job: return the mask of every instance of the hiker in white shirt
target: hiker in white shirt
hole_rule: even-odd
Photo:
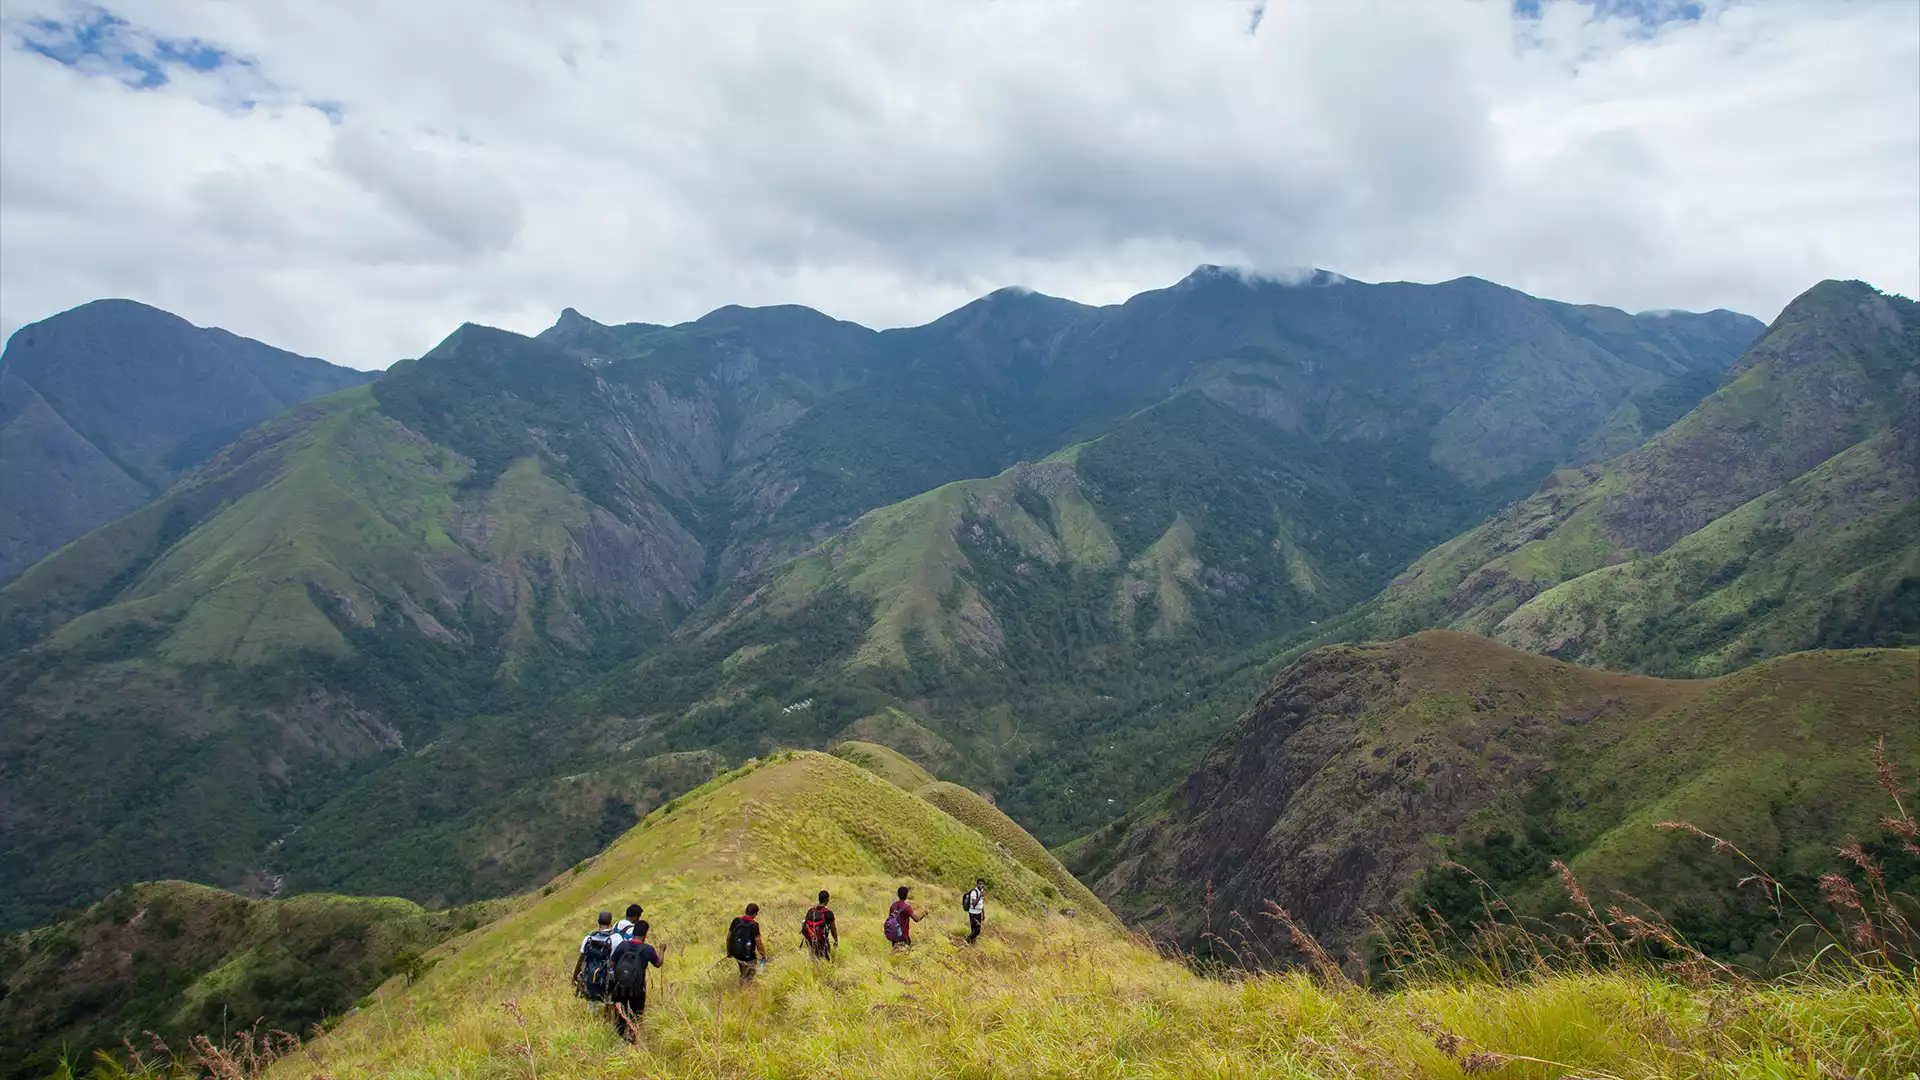
[[[967,940],[969,944],[975,943],[981,931],[984,918],[984,899],[987,886],[983,878],[977,878],[973,888],[963,896],[963,905],[968,915],[970,931]]]

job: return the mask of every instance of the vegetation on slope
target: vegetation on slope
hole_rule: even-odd
[[[1713,394],[1645,445],[1602,464],[1558,471],[1533,495],[1423,556],[1340,632],[1350,637],[1388,637],[1433,625],[1475,631],[1560,655],[1670,675],[1715,674],[1764,656],[1814,645],[1911,644],[1920,638],[1906,611],[1917,588],[1912,523],[1920,429],[1920,306],[1857,281],[1819,284],[1788,306]]]
[[[627,527],[572,493],[535,457],[516,462],[489,486],[462,494],[468,463],[381,415],[365,389],[301,406],[256,430],[158,501],[64,549],[0,591],[0,615],[17,640],[45,639],[0,665],[0,772],[20,801],[6,856],[20,869],[0,896],[0,925],[21,925],[54,908],[86,901],[128,878],[182,875],[233,885],[257,869],[285,873],[267,849],[369,766],[431,742],[444,724],[553,693],[564,676],[605,666],[663,630],[677,600],[656,581],[627,579],[615,567],[656,550],[644,530]],[[341,886],[307,869],[293,870],[299,888]],[[78,793],[69,778],[77,773],[94,779]],[[113,739],[95,738],[94,725],[111,726]]]
[[[832,748],[832,754],[856,765],[907,791],[916,792],[936,782],[935,777],[917,763],[889,747],[850,739]]]
[[[0,357],[0,470],[8,480],[0,489],[0,583],[8,580],[64,544],[141,506],[248,428],[302,401],[370,381],[376,376],[279,350],[217,329],[200,329],[171,314],[126,300],[100,300],[16,330]]]
[[[1746,869],[1716,862],[1692,838],[1654,828],[1659,821],[1680,820],[1740,841],[1755,858],[1802,896],[1817,895],[1817,876],[1831,869],[1833,845],[1850,836],[1879,846],[1895,889],[1920,884],[1920,861],[1906,857],[1879,823],[1888,811],[1868,754],[1880,739],[1899,760],[1920,760],[1920,650],[1864,650],[1795,654],[1713,680],[1671,681],[1578,668],[1468,635],[1436,630],[1391,643],[1323,647],[1287,669],[1175,792],[1064,851],[1070,866],[1122,915],[1188,944],[1199,944],[1208,919],[1216,929],[1249,919],[1252,936],[1279,957],[1291,955],[1284,930],[1257,917],[1269,900],[1293,912],[1338,952],[1360,945],[1373,919],[1436,908],[1457,921],[1481,914],[1476,891],[1438,868],[1460,863],[1489,883],[1521,914],[1545,918],[1565,908],[1554,860],[1569,865],[1597,896],[1630,895],[1660,911],[1714,955],[1764,969],[1779,942],[1765,899],[1732,889]]]
[[[681,327],[603,327],[572,314],[537,340],[470,325],[372,385],[299,408],[250,433],[152,505],[70,546],[0,593],[5,648],[0,774],[28,793],[6,853],[30,871],[0,886],[0,925],[22,925],[132,878],[182,876],[229,885],[265,869],[299,889],[348,887],[442,902],[522,884],[540,860],[351,860],[373,821],[388,853],[407,841],[444,850],[450,821],[476,830],[485,813],[414,796],[424,774],[482,804],[599,767],[609,745],[626,765],[665,753],[716,750],[734,759],[778,745],[830,746],[850,723],[902,711],[956,749],[956,779],[992,789],[1006,810],[1058,840],[1105,818],[1190,763],[1213,729],[1133,731],[1088,744],[1066,735],[1126,715],[1204,657],[1322,617],[1378,586],[1393,566],[1496,505],[1632,395],[1726,365],[1752,328],[1725,313],[1654,320],[1553,304],[1481,282],[1382,287],[1327,277],[1298,288],[1208,271],[1113,309],[1003,292],[924,328],[879,334],[799,308],[725,309]],[[774,610],[716,627],[766,572],[872,510],[877,516],[827,548],[858,566],[812,556],[760,594]],[[124,734],[104,756],[110,780],[71,807],[55,778],[94,762],[96,723]],[[680,643],[603,687],[553,702],[674,632]],[[1088,437],[1093,443],[1041,466],[1034,485],[992,474]],[[480,751],[490,744],[538,748],[510,761]],[[570,854],[606,835],[573,828]],[[1064,468],[1079,498],[1044,479]]]
[[[915,797],[830,757],[804,754],[756,764],[672,805],[523,909],[438,951],[439,962],[408,986],[399,981],[268,1075],[403,1078],[455,1075],[762,1077],[1237,1077],[1458,1076],[1471,1071],[1535,1077],[1820,1077],[1906,1070],[1920,1063],[1920,1036],[1898,979],[1683,983],[1645,968],[1492,978],[1453,967],[1379,992],[1296,973],[1209,979],[1095,919],[1065,918],[1036,903],[1038,881],[967,828]],[[642,901],[668,966],[654,975],[636,1043],[621,1042],[598,1008],[573,999],[566,981],[579,938],[597,909],[618,907]],[[720,951],[727,919],[747,900],[758,901],[776,957],[755,984],[743,987]],[[796,947],[800,915],[819,886],[832,889],[844,943],[831,964],[814,964]],[[879,922],[894,885],[907,880],[930,914],[911,953],[894,953],[880,941]],[[960,944],[956,891],[927,881],[967,880],[983,865],[997,889],[981,944]]]
[[[1500,622],[1495,635],[1524,648],[1581,663],[1662,674],[1709,675],[1800,649],[1920,645],[1920,444],[1889,431],[1849,449],[1804,475],[1730,512],[1656,555],[1594,570],[1541,593]],[[1920,432],[1920,382],[1910,396],[1913,431]]]
[[[0,938],[0,1043],[9,1049],[0,1062],[0,1077],[39,1078],[51,1075],[62,1057],[85,1060],[96,1050],[120,1051],[123,1038],[147,1045],[146,1031],[183,1048],[193,1035],[262,1027],[303,1034],[328,1017],[336,1017],[391,976],[421,969],[423,953],[451,936],[472,930],[514,903],[503,900],[452,911],[429,912],[404,900],[311,894],[284,901],[256,900],[181,881],[125,885],[91,907],[54,924]]]

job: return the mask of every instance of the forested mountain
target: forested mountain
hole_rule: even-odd
[[[1075,745],[1076,725],[1121,713],[1175,670],[1341,611],[1418,552],[1532,486],[1543,472],[1728,367],[1760,327],[1732,314],[1642,316],[1552,303],[1469,278],[1434,286],[1362,284],[1323,273],[1291,285],[1205,267],[1178,284],[1105,309],[1004,289],[923,327],[878,333],[801,308],[722,309],[684,326],[603,326],[570,311],[538,339],[470,325],[368,387],[302,404],[244,435],[152,503],[64,549],[0,591],[10,657],[0,667],[0,776],[10,794],[4,922],[14,926],[127,881],[180,875],[222,884],[282,874],[291,889],[346,888],[451,902],[540,880],[713,766],[704,757],[869,733],[950,748],[953,776],[996,791],[1015,816],[1058,841],[1166,783],[1215,729],[1156,740],[1132,723],[1104,747]]]
[[[290,353],[214,328],[200,328],[166,312],[127,300],[100,300],[17,330],[0,356],[0,572],[2,583],[64,544],[139,507],[247,429],[306,399],[370,381],[376,376]]]
[[[1712,680],[1666,680],[1580,668],[1462,633],[1431,631],[1393,642],[1323,647],[1289,667],[1210,751],[1185,783],[1062,851],[1065,862],[1126,919],[1206,951],[1208,924],[1250,955],[1297,960],[1283,927],[1261,914],[1270,900],[1291,912],[1338,955],[1361,944],[1373,921],[1433,910],[1464,927],[1483,916],[1479,892],[1449,861],[1469,867],[1520,915],[1549,920],[1569,903],[1553,860],[1563,861],[1603,905],[1630,897],[1667,917],[1696,945],[1755,969],[1768,967],[1785,944],[1765,894],[1735,888],[1754,867],[1728,858],[1689,831],[1655,827],[1676,820],[1730,839],[1794,893],[1816,903],[1818,875],[1835,870],[1834,846],[1855,839],[1886,860],[1889,889],[1920,887],[1920,863],[1881,822],[1898,809],[1874,782],[1876,745],[1896,762],[1920,758],[1920,649],[1796,653]]]
[[[1549,916],[1563,900],[1549,862],[1561,858],[1594,890],[1647,898],[1699,943],[1758,966],[1772,949],[1764,904],[1735,897],[1684,835],[1655,833],[1653,823],[1677,818],[1729,837],[1808,895],[1833,843],[1882,831],[1867,749],[1883,735],[1894,758],[1913,759],[1920,733],[1920,652],[1920,634],[1920,308],[1858,282],[1822,282],[1790,305],[1710,396],[1641,446],[1602,463],[1558,469],[1531,495],[1420,558],[1376,598],[1317,633],[1323,639],[1377,638],[1434,625],[1480,631],[1530,650],[1614,670],[1575,668],[1458,633],[1428,632],[1386,644],[1326,646],[1287,666],[1184,783],[1074,845],[1068,862],[1126,917],[1196,941],[1202,891],[1213,888],[1215,920],[1234,911],[1249,919],[1271,898],[1335,943],[1357,943],[1371,918],[1430,908],[1463,920],[1477,909],[1477,892],[1441,862],[1464,863],[1525,915]],[[1214,686],[1247,685],[1317,636],[1308,633],[1250,650],[1209,673]],[[1216,702],[1167,709],[1175,728],[1194,728],[1220,713]],[[1877,846],[1902,880],[1920,873],[1888,838]],[[1253,918],[1265,948],[1287,954],[1280,928]],[[1615,672],[1722,677],[1671,682]]]
[[[1532,495],[1424,556],[1393,582],[1345,632],[1379,638],[1433,625],[1470,630],[1552,655],[1654,674],[1711,675],[1798,648],[1920,644],[1920,305],[1857,282],[1827,281],[1794,300],[1710,397],[1644,445],[1601,464],[1558,470]]]

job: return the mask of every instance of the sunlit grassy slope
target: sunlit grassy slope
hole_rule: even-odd
[[[1105,1077],[1457,1076],[1479,1051],[1561,1062],[1558,1066],[1509,1057],[1500,1076],[1769,1076],[1888,1075],[1916,1064],[1912,1015],[1893,992],[1858,986],[1684,988],[1650,976],[1553,976],[1507,985],[1438,982],[1386,994],[1317,985],[1302,975],[1203,979],[1084,910],[1068,919],[1056,888],[935,805],[835,757],[801,752],[751,764],[668,806],[515,914],[443,948],[445,959],[409,988],[396,983],[273,1075],[287,1077]],[[666,954],[636,1045],[621,1042],[596,1008],[572,998],[567,981],[577,943],[597,911],[640,901]],[[760,902],[775,958],[758,984],[743,987],[720,953],[727,920],[746,901]],[[801,914],[819,887],[833,889],[844,945],[831,964],[814,963],[796,948]],[[902,882],[929,913],[911,953],[890,952],[879,932],[886,901]],[[976,948],[961,944],[957,888],[979,873],[996,887],[986,935]]]

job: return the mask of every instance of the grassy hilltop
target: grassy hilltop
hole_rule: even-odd
[[[930,802],[834,756],[796,752],[752,763],[662,808],[588,864],[561,876],[513,913],[438,950],[436,964],[410,985],[395,979],[355,1014],[269,1071],[272,1077],[951,1077],[1154,1077],[1457,1076],[1467,1069],[1503,1076],[1854,1076],[1920,1065],[1914,1023],[1897,985],[1828,983],[1687,986],[1649,973],[1542,975],[1505,983],[1434,977],[1385,994],[1296,974],[1207,979],[1123,932],[1103,909],[1075,908],[1043,874]],[[574,949],[596,910],[642,901],[669,964],[655,979],[639,1043],[628,1045],[566,985]],[[729,964],[718,964],[726,919],[748,900],[759,902],[776,957],[760,984],[741,989]],[[796,948],[800,915],[817,887],[833,889],[844,947],[832,966],[815,965]],[[893,886],[907,881],[928,915],[912,954],[893,955],[878,928]],[[979,873],[995,883],[988,934],[975,950],[959,944],[958,887]]]

